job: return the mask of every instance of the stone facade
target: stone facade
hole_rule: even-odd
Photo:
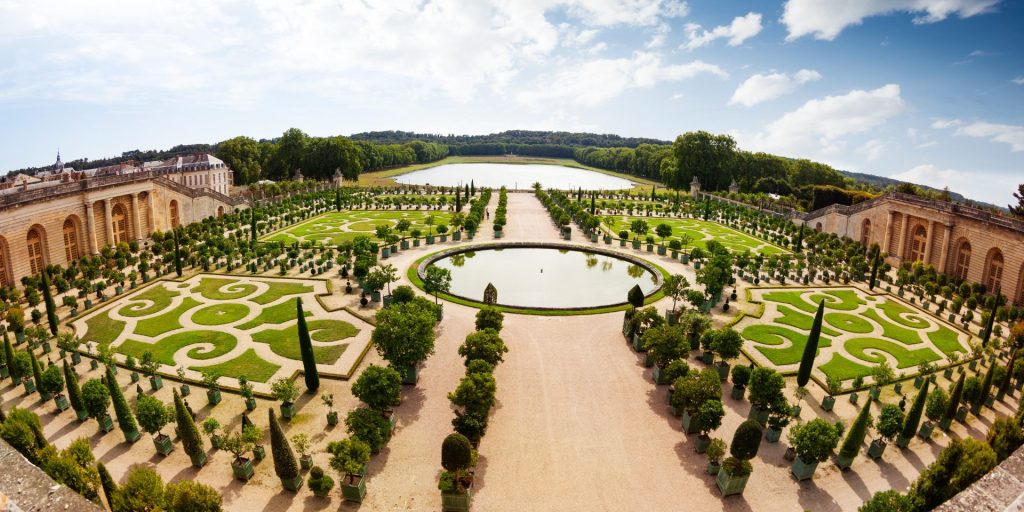
[[[0,510],[81,512],[102,512],[104,509],[68,488],[57,483],[40,469],[26,459],[10,445],[6,441],[0,440],[0,464],[4,468],[0,473]]]
[[[193,188],[180,184],[152,171],[139,171],[130,173],[93,177],[0,196],[0,286],[20,285],[21,277],[37,274],[44,265],[64,265],[86,254],[96,254],[103,246],[147,238],[155,231],[166,231],[173,227],[232,212],[245,205],[244,201],[235,199],[206,187]]]
[[[869,244],[876,243],[889,255],[888,262],[897,265],[905,261],[921,261],[935,267],[938,271],[970,281],[984,284],[989,292],[999,289],[1014,303],[1024,303],[1024,222],[1011,218],[956,204],[897,193],[889,193],[872,200],[850,206],[835,205],[803,215],[801,220],[810,228],[833,233]]]

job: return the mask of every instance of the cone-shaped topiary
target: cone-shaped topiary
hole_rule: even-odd
[[[59,320],[56,312],[57,308],[50,287],[48,272],[44,270],[41,274],[41,284],[47,318],[51,335],[57,336]]]
[[[797,381],[798,387],[805,387],[809,381],[817,351],[821,330],[824,308],[824,299],[819,304],[819,305],[802,357],[798,372]]]
[[[14,361],[15,355],[14,350],[9,338],[7,330],[4,330],[3,335],[3,345],[4,361],[8,366],[12,378],[17,377],[14,373]]]
[[[921,418],[923,412],[930,383],[930,379],[926,378],[911,407],[904,421],[900,435],[903,438],[908,440],[914,436],[918,429]]]
[[[319,388],[319,378],[309,332],[303,310],[301,298],[296,298],[297,320],[297,326],[300,350],[303,363],[304,377],[308,393],[313,393]]]
[[[257,231],[257,220],[254,206],[250,206],[250,220],[251,224],[250,229],[250,234],[251,246],[254,250],[256,244],[258,232]]]
[[[878,272],[880,264],[880,251],[877,251],[872,261],[871,274],[869,284],[869,290],[873,290],[873,289],[877,284],[877,280]]]
[[[468,438],[458,433],[452,433],[445,438],[442,444],[442,467],[446,470],[452,472],[458,472],[469,468],[472,461],[472,446]]]
[[[1011,357],[1010,361],[1005,368],[1003,379],[999,385],[998,390],[1000,393],[1004,395],[1008,392],[1012,382],[1013,376],[1014,359]]]
[[[103,493],[109,507],[113,508],[113,498],[118,489],[117,485],[114,481],[103,463],[97,463],[97,468],[101,485],[103,490]]]
[[[984,378],[982,385],[982,391],[981,395],[979,399],[979,403],[983,403],[990,397],[992,384],[994,379],[994,374],[997,366],[994,362],[989,368]]]
[[[106,370],[106,382],[114,408],[116,417],[119,427],[130,442],[134,442],[139,436],[137,422],[124,396],[123,392],[119,386],[109,366]]]
[[[627,295],[628,302],[635,308],[643,307],[644,301],[644,295],[642,290],[638,285],[634,285],[634,287],[630,289]]]
[[[955,416],[959,407],[962,398],[965,379],[965,375],[961,374],[952,391],[946,409],[943,414],[940,422],[950,422]]]
[[[848,458],[852,460],[858,454],[866,436],[868,427],[872,420],[870,411],[872,399],[868,398],[865,402],[850,428],[847,432],[839,451],[840,456]]]
[[[174,265],[175,271],[178,277],[182,277],[182,267],[178,229],[174,228],[172,231],[173,235],[174,261]]]
[[[68,398],[73,409],[77,412],[86,410],[83,402],[79,385],[77,373],[73,370],[66,360],[63,363],[64,378],[68,394]]]
[[[31,369],[36,388],[39,392],[43,392],[44,387],[43,386],[41,369],[40,368],[39,363],[34,353],[30,349],[28,352],[30,356]]]
[[[993,306],[989,316],[988,321],[983,333],[982,347],[986,347],[991,337],[992,332],[994,325],[995,318],[997,317],[999,308],[998,306]],[[998,298],[998,289],[996,294]]]
[[[275,412],[273,408],[268,408],[272,454],[274,462],[275,473],[281,480],[290,480],[299,476],[299,468],[293,451],[277,419]]]
[[[173,392],[177,432],[182,444],[185,453],[191,457],[194,464],[198,461],[203,460],[200,455],[205,455],[205,449],[203,440],[197,427],[192,417],[186,409],[182,399],[176,387]],[[201,467],[201,463],[196,465]]]

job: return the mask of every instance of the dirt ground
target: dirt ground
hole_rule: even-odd
[[[938,432],[928,444],[916,438],[905,452],[891,445],[880,462],[873,461],[861,452],[850,471],[842,474],[831,462],[821,463],[813,480],[798,483],[789,475],[785,435],[778,444],[763,443],[744,495],[721,499],[712,476],[705,475],[706,456],[694,453],[693,438],[685,435],[667,405],[666,386],[655,386],[640,357],[624,341],[620,331],[622,312],[599,315],[556,317],[506,315],[502,336],[511,350],[494,373],[498,384],[497,403],[481,446],[472,508],[479,511],[669,510],[809,510],[824,512],[854,510],[875,492],[890,489],[904,490],[951,439],[965,436],[982,437],[995,416],[1014,412],[1019,394],[947,434]],[[119,481],[133,463],[153,466],[167,481],[197,479],[221,491],[227,511],[335,510],[400,511],[439,510],[440,444],[452,430],[453,410],[445,395],[455,388],[465,369],[456,348],[472,330],[476,309],[447,303],[434,354],[423,364],[419,385],[404,389],[402,405],[397,408],[398,428],[389,445],[370,463],[367,499],[361,504],[343,503],[337,487],[328,498],[316,498],[305,486],[297,493],[283,491],[274,473],[267,440],[268,458],[257,465],[255,477],[247,483],[232,479],[229,453],[210,451],[210,462],[202,469],[193,468],[176,439],[174,451],[167,458],[157,455],[148,434],[134,445],[127,445],[119,430],[100,436],[95,421],[77,422],[71,410],[55,416],[53,402],[42,404],[5,380],[1,388],[5,409],[19,404],[40,414],[48,440],[61,447],[82,436],[89,438],[98,457]],[[506,240],[558,240],[557,231],[533,194],[510,193]],[[313,438],[315,463],[327,468],[327,455],[321,452],[328,441],[345,437],[344,426],[326,428],[325,408],[316,396],[302,395],[299,415],[284,428],[289,436],[303,431]],[[190,401],[199,421],[210,415],[237,429],[244,406],[239,396],[224,392],[224,402],[213,408],[206,406],[205,391],[194,386]],[[851,421],[857,409],[842,396],[832,414],[818,407],[825,392],[813,384],[802,416]],[[722,427],[712,435],[728,441],[749,410],[749,402],[729,399],[730,382],[723,385],[726,414]],[[359,402],[350,393],[350,382],[321,378],[321,392],[334,392],[342,416]],[[410,262],[440,247],[421,247],[390,258],[403,275]],[[666,257],[643,255],[694,282],[693,269]],[[261,399],[251,418],[266,431],[267,409],[277,403]],[[117,377],[131,402],[137,394],[123,368]],[[84,361],[77,367],[83,380],[99,375]],[[492,239],[486,222],[473,244]],[[172,381],[155,396],[170,402]],[[382,362],[372,349],[361,366]],[[888,390],[881,399],[893,402],[899,400]],[[908,401],[917,390],[907,385]],[[498,197],[495,193],[490,209],[492,214]]]

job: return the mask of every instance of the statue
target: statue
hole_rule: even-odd
[[[496,305],[497,301],[497,292],[496,288],[492,283],[488,283],[484,291],[484,296],[483,301],[487,306],[492,306]]]

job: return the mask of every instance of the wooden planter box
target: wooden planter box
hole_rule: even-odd
[[[338,413],[333,411],[327,414],[327,421],[328,425],[333,426],[337,425],[339,421]]]
[[[172,440],[169,436],[163,434],[159,434],[153,438],[153,443],[155,448],[157,452],[166,457],[173,449],[173,445]]]
[[[925,421],[921,426],[917,433],[918,437],[926,440],[930,439],[935,426],[931,421]]]
[[[356,483],[352,484],[346,483],[350,478],[344,478],[340,485],[342,494],[345,501],[357,502],[358,503],[362,501],[366,494],[366,489],[365,478],[361,475],[348,475],[358,479]]]
[[[739,400],[743,400],[745,393],[745,387],[739,386],[734,385],[731,391],[730,395],[732,399]]]
[[[286,479],[282,478],[281,481],[282,487],[287,490],[294,492],[296,492],[301,488],[303,483],[303,479],[301,475],[295,477],[290,479]]]
[[[254,473],[253,465],[251,460],[245,458],[241,458],[232,462],[231,465],[233,476],[237,479],[245,481],[249,481],[252,477]]]
[[[445,512],[468,512],[470,508],[472,496],[472,483],[469,489],[467,489],[465,493],[449,493],[443,492],[441,493],[442,501],[442,510]]]
[[[734,476],[726,472],[724,467],[720,469],[716,478],[716,484],[723,497],[742,494],[749,479],[750,475]]]
[[[781,429],[775,429],[770,427],[765,429],[765,437],[767,442],[772,443],[777,443],[781,437],[782,431]]]
[[[700,426],[698,421],[694,420],[692,416],[688,412],[684,410],[682,414],[681,426],[684,433],[689,434],[687,435],[698,433]]]
[[[812,479],[818,464],[819,463],[808,464],[804,463],[799,457],[796,457],[790,469],[795,478],[800,481]]]
[[[208,403],[212,406],[214,406],[220,403],[222,399],[220,390],[209,389],[211,390],[207,390]]]
[[[150,385],[152,391],[156,391],[161,390],[163,386],[162,377],[158,375],[153,376],[149,377],[149,381]]]
[[[67,410],[70,406],[68,400],[63,393],[58,393],[54,398],[55,404],[59,411],[63,411]]]
[[[418,381],[418,365],[413,365],[408,367],[404,373],[402,381],[403,384],[411,385],[415,385]]]
[[[99,428],[103,433],[107,433],[111,431],[114,427],[112,418],[108,414],[98,418]]]
[[[884,442],[886,441],[876,439],[872,441],[868,448],[867,453],[872,459],[878,459],[882,457],[888,444]]]
[[[294,404],[289,402],[285,402],[280,405],[280,409],[281,417],[285,419],[292,419],[295,415],[295,408]]]
[[[193,455],[189,455],[192,465],[195,467],[200,468],[204,466],[207,460],[207,455],[203,452]]]
[[[855,456],[845,456],[840,453],[838,453],[833,460],[837,467],[844,471],[848,470],[852,464]]]
[[[834,407],[836,401],[835,397],[831,396],[826,396],[822,401],[821,406],[823,410],[828,411],[832,411]]]

